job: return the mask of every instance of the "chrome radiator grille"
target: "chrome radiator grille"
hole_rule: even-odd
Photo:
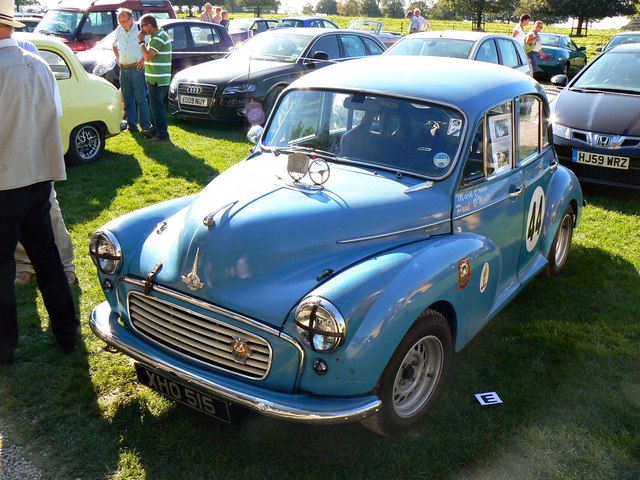
[[[268,373],[271,363],[271,349],[268,343],[263,339],[234,327],[154,297],[145,296],[134,292],[129,295],[128,301],[129,317],[136,330],[158,343],[189,357],[213,366],[254,379],[263,379]]]

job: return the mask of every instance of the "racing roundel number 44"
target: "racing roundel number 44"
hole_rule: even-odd
[[[534,191],[529,208],[526,227],[526,247],[528,252],[532,251],[536,245],[540,236],[544,218],[545,204],[545,194],[542,187],[538,186]]]

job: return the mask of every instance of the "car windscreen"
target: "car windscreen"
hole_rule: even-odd
[[[640,53],[632,52],[622,52],[608,51],[599,57],[579,76],[571,86],[572,89],[591,89],[616,90],[640,93]]]
[[[442,178],[449,173],[459,152],[464,126],[464,116],[458,111],[446,106],[400,98],[358,93],[316,90],[292,90],[285,95],[272,116],[262,138],[262,148],[270,150],[304,149],[322,154],[328,154],[337,161],[362,164],[394,171],[412,173],[432,179]]]
[[[542,45],[546,46],[555,47],[559,47],[560,45],[560,41],[561,37],[555,35],[541,34],[540,35]]]
[[[260,60],[277,62],[294,63],[302,53],[310,40],[310,36],[300,35],[293,35],[289,32],[276,35],[264,35],[257,36],[242,44],[232,51],[227,58],[236,60],[241,59]]]
[[[253,19],[235,19],[230,21],[228,28],[229,32],[239,32],[249,30],[253,23]]]
[[[640,43],[640,34],[630,34],[628,35],[617,35],[613,37],[607,45],[607,49],[613,48],[615,46],[623,44],[632,43]]]
[[[473,46],[473,42],[468,40],[441,38],[414,38],[406,37],[403,40],[398,42],[385,52],[385,55],[410,55],[433,56],[460,58],[467,59]]]
[[[78,26],[84,15],[84,12],[80,11],[56,10],[50,10],[49,9],[34,31],[37,33],[61,36],[67,38],[73,38],[77,30]]]

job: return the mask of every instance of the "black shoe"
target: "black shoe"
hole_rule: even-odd
[[[132,133],[138,133],[140,130],[136,127],[129,126],[128,129],[129,132]]]
[[[4,365],[8,366],[12,365],[15,361],[15,357],[13,351],[12,353],[0,354],[0,366]]]
[[[144,130],[144,129],[141,131],[143,136],[144,137],[148,139],[154,138],[155,135],[152,130]]]

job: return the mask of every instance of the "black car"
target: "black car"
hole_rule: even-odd
[[[173,20],[158,20],[158,25],[166,31],[172,41],[172,74],[191,66],[208,61],[224,57],[235,44],[223,26],[203,22],[196,20]],[[112,46],[115,39],[115,30],[89,50],[76,53],[86,71],[93,73],[106,79],[115,85],[119,87],[119,67],[116,63]]]
[[[169,108],[171,113],[181,117],[199,118],[221,121],[247,121],[253,124],[262,124],[281,91],[295,79],[314,70],[336,62],[372,55],[380,55],[385,49],[384,43],[369,33],[335,29],[313,28],[270,29],[240,45],[224,58],[192,67],[175,74],[169,89]]]
[[[552,101],[553,140],[560,162],[573,170],[581,181],[586,182],[640,189],[640,44],[626,44],[605,51],[589,64],[569,83],[566,75],[558,75],[550,79],[554,85],[567,87]]]

